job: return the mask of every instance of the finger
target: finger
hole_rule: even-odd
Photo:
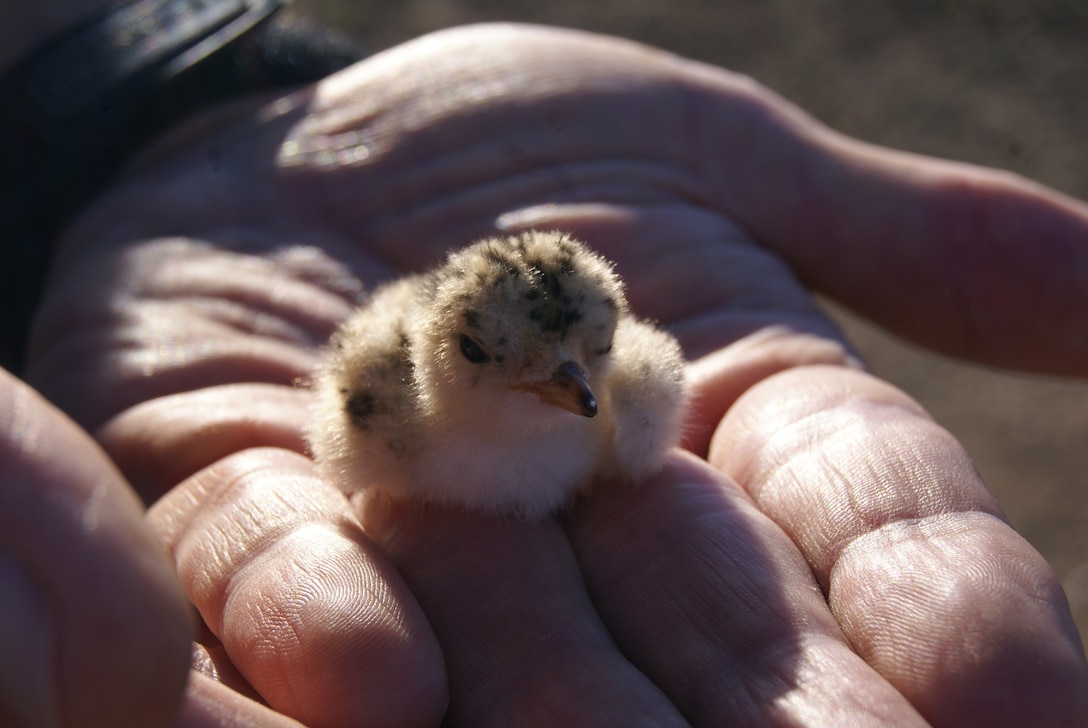
[[[197,671],[190,675],[184,699],[173,728],[305,728],[302,724],[232,690],[221,683]]]
[[[272,385],[239,384],[215,387],[153,399],[130,408],[108,421],[97,431],[97,439],[146,503],[151,503],[179,482],[232,453],[259,447],[273,447],[305,452],[306,446],[302,429],[309,415],[308,394],[304,389]]]
[[[761,239],[784,256],[806,282],[902,336],[946,353],[996,365],[1074,376],[1088,376],[1088,330],[1081,324],[1088,305],[1088,205],[1006,174],[879,150],[826,134],[810,152],[809,169],[800,176],[809,180],[797,190],[800,208],[789,224],[771,214],[751,223]]]
[[[0,643],[0,724],[16,726],[167,725],[180,697],[188,664],[191,617],[162,549],[144,523],[140,503],[92,440],[29,388],[0,371],[0,571]]]
[[[258,450],[237,454],[197,474],[161,499],[151,510],[151,519],[174,556],[183,587],[242,675],[274,709],[310,725],[428,725],[441,719],[446,697],[442,657],[424,617],[395,571],[362,534],[345,497],[314,475],[310,460],[288,451]]]
[[[698,111],[684,121],[686,133],[664,134],[664,139],[700,150],[719,163],[690,165],[720,209],[727,212],[769,248],[781,254],[807,284],[834,297],[899,334],[945,352],[998,365],[1088,376],[1088,329],[1081,325],[1088,303],[1088,205],[1010,174],[881,149],[834,133],[767,90],[725,72],[693,65],[679,74],[690,82]]]
[[[748,497],[734,484],[693,456],[677,456],[663,472],[633,490],[623,487],[600,487],[574,512],[569,531],[593,599],[623,652],[661,687],[691,722],[697,725],[924,725],[916,711],[848,647],[807,566],[785,534],[757,510]]]
[[[450,679],[450,707],[448,717],[453,725],[683,725],[684,721],[658,689],[622,656],[599,620],[583,586],[579,571],[562,530],[553,522],[532,525],[515,521],[502,521],[467,512],[407,506],[375,498],[366,507],[366,528],[395,562],[426,611],[445,653]]]
[[[307,376],[317,363],[316,345],[324,341],[351,307],[344,268],[313,249],[289,248],[271,232],[263,236],[205,231],[213,242],[172,237],[150,240],[132,237],[133,208],[148,216],[175,214],[176,192],[169,184],[168,201],[126,200],[131,205],[123,211],[108,205],[98,211],[128,234],[115,241],[110,233],[97,231],[104,237],[85,239],[80,228],[52,270],[50,284],[36,322],[27,368],[33,382],[54,401],[61,403],[77,422],[92,431],[123,410],[149,400],[211,386],[258,382],[288,387]],[[199,226],[196,214],[190,225]]]
[[[711,443],[710,462],[743,485],[755,501],[802,549],[852,647],[936,725],[1078,725],[1088,719],[1088,668],[1060,586],[1044,560],[1006,524],[960,445],[901,392],[855,370],[812,367],[777,375],[756,386],[732,407]]]

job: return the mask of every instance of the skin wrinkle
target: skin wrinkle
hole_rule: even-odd
[[[575,203],[591,200],[607,203],[644,206],[683,202],[683,195],[676,194],[682,181],[673,178],[676,172],[662,168],[664,174],[638,175],[615,165],[599,166],[580,162],[575,166],[552,163],[545,167],[538,166],[519,173],[505,173],[473,183],[465,183],[427,198],[426,204],[405,206],[392,199],[389,206],[369,217],[359,234],[383,242],[382,251],[409,270],[417,268],[413,258],[408,257],[405,242],[409,240],[424,240],[436,249],[488,233],[488,229],[478,222],[462,227],[459,221],[496,219],[501,215],[524,206],[542,203]],[[428,182],[430,175],[421,175],[420,181],[406,180],[401,184],[406,191]],[[452,166],[469,164],[457,157]],[[357,225],[352,221],[345,221],[346,225]]]
[[[923,464],[936,459],[947,462],[948,458],[925,456],[917,450],[914,426],[901,433],[895,424],[892,431],[878,431],[885,456],[862,459],[856,454],[862,450],[855,442],[870,440],[877,435],[869,424],[858,434],[858,427],[885,419],[872,413],[889,407],[892,413],[907,414],[911,423],[927,429],[939,429],[926,418],[920,418],[913,407],[905,408],[898,404],[849,401],[832,408],[803,415],[790,425],[775,427],[741,477],[757,502],[769,513],[784,521],[788,531],[800,531],[800,544],[813,565],[825,591],[835,563],[854,540],[889,523],[930,513],[978,511],[1000,517],[999,507],[985,491],[977,488],[974,495],[956,503],[929,499],[932,488],[924,483],[938,473]],[[802,508],[783,512],[778,502],[791,503],[790,490],[811,491],[810,478],[824,485],[814,492],[823,493],[828,484],[838,483],[839,506],[818,521],[826,525],[814,528],[797,520],[813,515]],[[907,443],[907,452],[886,450],[887,443]],[[812,424],[820,439],[814,441],[803,434]],[[965,458],[957,445],[951,455],[959,460]],[[857,483],[870,483],[867,489],[858,488]],[[827,428],[838,417],[839,427]],[[858,469],[869,474],[859,478]],[[891,489],[879,484],[894,484]]]
[[[371,615],[372,621],[384,623],[391,627],[405,621],[405,611],[402,604],[395,600],[387,584],[377,579],[373,572],[360,569],[359,579],[352,579],[348,585],[341,584],[352,598],[356,598],[355,589],[361,587],[383,611],[378,615]],[[337,534],[344,542],[352,542],[359,537],[358,529],[349,527],[346,523],[335,525],[321,524],[320,530]],[[321,569],[315,569],[313,563],[306,561],[298,561],[297,566],[300,570],[320,573]],[[311,580],[313,584],[318,587],[324,582],[319,578]],[[301,538],[301,531],[297,531],[292,535],[296,538]]]
[[[188,497],[190,510],[184,520],[176,520],[171,530],[165,538],[179,568],[179,577],[189,588],[197,605],[212,602],[222,605],[229,597],[229,590],[240,569],[262,557],[264,552],[275,547],[280,539],[297,528],[300,504],[283,499],[279,493],[271,494],[283,508],[279,518],[271,518],[272,511],[265,509],[258,514],[249,508],[236,510],[230,521],[224,523],[218,512],[225,503],[235,501],[248,482],[258,482],[269,474],[284,475],[270,465],[261,465],[237,474],[234,479],[221,481],[211,490]],[[312,509],[310,517],[319,524],[324,516],[318,509]],[[207,622],[213,631],[219,633],[222,627],[217,620]],[[202,611],[205,620],[219,615]],[[210,477],[204,477],[205,482],[213,482]],[[261,534],[258,539],[249,534]]]
[[[323,342],[313,331],[297,325],[282,317],[247,304],[234,302],[223,297],[200,294],[180,294],[165,296],[160,304],[165,308],[179,306],[212,324],[220,326],[230,334],[236,333],[242,336],[280,341],[301,346],[315,346]]]
[[[940,514],[888,524],[860,537],[846,549],[835,567],[832,584],[848,580],[868,587],[870,597],[861,602],[876,605],[893,605],[880,608],[884,618],[857,620],[858,608],[853,607],[850,614],[841,614],[841,620],[856,648],[870,660],[887,659],[891,655],[879,648],[882,641],[896,643],[898,632],[887,624],[887,618],[900,619],[900,613],[923,605],[931,612],[933,603],[948,617],[958,612],[953,606],[966,591],[979,590],[996,593],[994,587],[1001,584],[1001,591],[1007,590],[1009,583],[995,581],[994,576],[1008,569],[1011,556],[1019,566],[1017,587],[1031,586],[1020,593],[1047,610],[1053,609],[1054,598],[1060,588],[1040,558],[1029,559],[1013,555],[1007,543],[997,539],[1020,539],[1007,525],[995,519],[991,513],[970,513]],[[955,581],[934,581],[927,578],[929,562],[910,559],[885,559],[870,565],[873,541],[882,542],[881,552],[888,553],[887,545],[900,549],[918,547],[934,552],[934,558],[947,558],[938,547],[955,539],[959,551],[967,549],[984,560],[963,559]],[[884,580],[867,579],[866,572],[873,566],[890,578]],[[886,584],[886,590],[899,595],[900,599],[889,599],[889,595],[870,585]],[[833,588],[830,598],[833,610],[837,608],[837,591]],[[1000,604],[1002,600],[980,599],[979,604]],[[971,629],[971,624],[955,625],[952,629]],[[940,534],[936,546],[931,541],[933,534]],[[924,655],[928,650],[918,648],[917,653]],[[974,640],[978,647],[986,640]],[[980,639],[986,632],[975,632]]]
[[[861,370],[862,366],[847,348],[832,339],[795,331],[776,324],[753,328],[754,333],[739,334],[735,343],[695,359],[688,364],[689,377],[694,392],[689,408],[682,445],[691,452],[721,466],[721,460],[710,455],[711,445],[726,413],[730,412],[741,397],[757,384],[779,373],[797,367],[833,366]],[[734,477],[742,477],[746,464],[733,461],[731,473]],[[773,420],[778,401],[766,402],[767,419]],[[689,336],[685,340],[689,342],[700,340]]]
[[[362,291],[360,281],[345,264],[331,255],[330,251],[311,242],[310,244],[292,243],[273,249],[265,258],[277,267],[291,271],[297,281],[334,294],[349,306],[355,305]]]
[[[290,665],[284,656],[308,643],[300,623],[304,605],[308,603],[307,594],[319,590],[314,581],[287,578],[288,573],[297,569],[308,571],[293,555],[289,565],[284,565],[280,557],[286,552],[294,553],[294,543],[305,529],[292,529],[287,537],[273,541],[265,548],[259,550],[238,567],[229,579],[230,588],[224,592],[221,611],[222,615],[221,633],[226,644],[234,645],[235,661],[254,682],[252,665],[259,665],[262,674],[278,674],[277,689],[287,691],[287,703],[294,702],[294,681],[288,679]],[[262,584],[267,581],[280,585],[293,585],[288,592],[278,588],[267,592]]]
[[[300,700],[306,693],[306,672],[301,672],[301,679],[288,678],[292,671],[288,655],[300,647],[299,632],[283,612],[284,602],[264,597],[262,593],[256,600],[239,606],[233,600],[224,605],[224,639],[234,647],[227,650],[233,661],[245,679],[259,691],[276,695],[276,703],[272,707],[285,714],[297,716]],[[242,622],[250,622],[247,630]]]
[[[418,159],[442,158],[451,149],[465,148],[465,144],[457,142],[449,137],[462,133],[461,128],[445,117],[441,109],[434,110],[429,105],[420,110],[408,103],[405,109],[396,100],[387,100],[385,106],[392,108],[406,120],[423,116],[428,123],[408,128],[402,133],[416,137],[411,145],[397,145],[406,159],[385,160],[372,156],[369,161],[375,164],[374,173],[387,177],[384,189],[393,191],[404,174],[401,169],[413,170],[408,174],[424,179],[432,193],[428,197],[442,199],[463,189],[470,188],[501,172],[504,185],[511,177],[509,159],[503,155],[494,156],[492,163],[487,161],[491,150],[505,145],[497,142],[484,148],[485,156],[471,156],[472,165],[466,168],[459,155],[450,159],[451,182],[444,182],[439,168],[431,161],[424,165],[426,176],[420,177]],[[587,155],[575,139],[550,133],[534,134],[539,119],[547,116],[549,101],[538,101],[535,106],[513,106],[508,112],[518,117],[517,122],[495,124],[499,129],[514,129],[519,138],[536,141],[540,139],[548,140],[545,145],[519,163],[524,165],[545,163],[549,168],[563,168],[565,177],[569,169],[569,162],[576,160],[580,166]],[[594,101],[593,93],[584,85],[600,82],[606,73],[579,80],[580,92],[587,96],[586,106],[612,106],[613,93],[609,91]],[[710,203],[702,194],[703,185],[684,172],[684,198]],[[640,78],[636,81],[642,94],[656,83],[664,93],[675,94],[675,78],[664,81]],[[467,105],[457,111],[470,115],[463,132],[470,134],[470,145],[479,144],[479,137],[472,132],[478,121],[470,117],[478,107]],[[396,209],[400,206],[393,198],[373,199],[374,215],[380,216],[383,210]],[[621,159],[630,160],[632,154],[645,154],[648,149],[645,144],[633,143],[623,145]],[[440,143],[432,150],[426,141],[429,127],[441,127],[443,136]],[[412,191],[411,199],[423,198],[417,178],[408,178],[403,181],[404,189]],[[672,176],[682,167],[669,157],[669,163],[663,167]],[[468,74],[460,82],[468,89],[473,88],[475,76]],[[563,126],[567,128],[577,127],[576,119],[571,119]],[[398,116],[391,125],[400,129],[404,126]],[[621,104],[629,89],[624,87],[619,97]],[[660,156],[650,157],[651,164],[659,165]],[[533,108],[533,115],[522,118],[527,108]],[[601,159],[601,151],[595,149],[593,159]],[[391,178],[382,171],[387,168],[395,173]],[[371,66],[370,71],[379,77],[381,73]],[[375,91],[381,90],[381,83],[374,82]],[[614,71],[622,73],[619,63]],[[676,63],[675,59],[669,59],[668,64]],[[492,69],[484,67],[485,74]],[[670,57],[660,53],[662,59]]]
[[[984,704],[1007,701],[1010,695],[1021,690],[1046,691],[1055,697],[1075,695],[1084,688],[1075,670],[1024,672],[1022,659],[1028,653],[1043,661],[1055,659],[1075,664],[1084,660],[1071,645],[1039,644],[1037,624],[1049,620],[1073,636],[1076,630],[1064,609],[1059,583],[1040,556],[1022,548],[1023,539],[989,513],[951,513],[889,525],[858,540],[843,555],[836,567],[829,601],[856,650],[885,675],[924,712],[940,711],[950,724],[962,724]],[[1046,714],[1061,701],[1041,701],[1032,717],[1033,723],[1053,725],[1069,717],[1060,711],[1051,717]],[[929,620],[937,629],[919,639],[903,626],[919,619]],[[1005,639],[996,642],[990,637],[994,625],[1002,625]],[[1006,625],[1010,608],[1018,616],[1013,625]],[[965,604],[976,605],[968,613],[963,610]],[[952,559],[958,568],[945,568]],[[885,556],[874,560],[875,552]],[[840,592],[853,598],[840,598]]]
[[[411,83],[420,76],[416,72],[406,82],[395,67],[387,74],[380,62],[400,54],[387,54],[384,59],[374,58],[366,70],[378,95],[377,107],[393,110],[388,117],[370,118],[370,127],[381,131],[392,129],[391,137],[404,130],[415,134],[438,125],[459,129],[453,121],[461,116],[471,117],[479,109],[502,105],[505,98],[518,98],[517,110],[526,112],[531,124],[544,130],[544,134],[527,135],[527,139],[552,139],[565,128],[576,129],[577,125],[563,122],[561,117],[548,109],[549,100],[562,95],[577,84],[589,94],[596,93],[608,98],[622,98],[632,90],[632,84],[641,86],[647,82],[641,76],[633,76],[627,81],[620,81],[616,74],[595,74],[575,81],[561,68],[554,68],[554,58],[542,59],[535,65],[505,63],[501,54],[481,65],[479,56],[469,50],[464,58],[471,58],[458,75],[445,73],[434,88],[422,89]],[[343,93],[336,86],[350,76],[342,73],[338,79],[319,85],[317,100],[338,101]],[[406,45],[426,54],[430,39],[423,38]],[[424,159],[435,151],[428,146],[406,151]],[[446,64],[451,57],[448,50],[436,49]],[[646,56],[646,50],[638,47],[635,55]],[[613,61],[609,64],[623,69],[622,64]],[[357,122],[349,115],[348,122],[353,125]]]
[[[283,363],[296,362],[286,376],[270,369],[265,376],[287,384],[312,368],[312,358],[300,352],[297,343],[313,344],[324,339],[351,306],[343,297],[345,287],[342,263],[332,264],[331,273],[311,283],[317,266],[311,252],[287,253],[280,247],[270,252],[268,260],[211,250],[206,244],[178,238],[168,238],[136,248],[119,261],[104,263],[112,258],[97,253],[98,266],[117,271],[130,271],[130,290],[111,299],[109,312],[98,313],[97,326],[108,329],[116,326],[118,316],[132,319],[129,329],[155,332],[157,324],[145,325],[146,317],[157,309],[166,325],[161,345],[146,346],[139,360],[132,362],[143,370],[158,371],[164,366],[176,369],[188,365],[191,356],[215,359],[229,352],[218,353],[212,348],[182,354],[179,345],[202,331],[212,331],[211,340],[231,338],[233,323],[222,326],[204,316],[194,316],[193,308],[182,299],[154,304],[144,299],[140,292],[154,286],[186,296],[232,298],[259,320],[274,313],[295,330],[290,336],[254,337],[249,340],[254,347],[267,347],[280,352]],[[71,300],[68,307],[45,316],[44,320],[70,323],[68,313],[85,321],[97,311],[87,308],[81,295]],[[141,261],[166,250],[179,265],[144,265]],[[44,348],[55,335],[48,326],[39,328],[36,349]],[[223,265],[238,265],[251,272],[225,278],[218,274]],[[70,361],[73,356],[87,358],[85,351],[55,351],[57,363]],[[283,261],[299,261],[305,266],[301,275],[285,266]],[[179,282],[170,276],[189,270],[197,274]],[[75,413],[84,425],[98,425],[95,419]],[[175,318],[180,311],[187,317],[183,333]],[[286,281],[285,285],[267,286],[269,277]],[[229,366],[218,366],[221,375],[230,373]],[[172,385],[165,379],[158,395]],[[93,331],[84,340],[100,341]],[[87,276],[82,277],[75,287],[86,286]],[[177,337],[166,338],[171,328],[179,333]],[[250,290],[238,290],[239,280]],[[185,386],[180,382],[171,386],[179,390]],[[134,337],[133,345],[143,345],[139,338]],[[135,275],[145,267],[147,275]],[[296,291],[287,299],[286,290]],[[131,313],[139,305],[141,314]],[[76,339],[68,338],[68,348]],[[157,297],[164,293],[155,288]]]
[[[279,504],[279,509],[258,508],[254,499],[246,498],[243,502],[246,507],[234,509],[232,518],[226,522],[219,518],[209,526],[199,518],[190,525],[196,536],[206,542],[205,534],[210,533],[221,536],[210,540],[214,542],[209,553],[200,558],[188,553],[188,560],[198,563],[209,563],[214,565],[208,572],[214,572],[220,568],[231,568],[232,574],[215,574],[214,581],[228,581],[238,574],[233,570],[245,567],[250,559],[262,558],[267,550],[276,548],[286,538],[296,533],[300,526],[298,505],[286,499],[279,492],[263,498],[262,503]],[[324,525],[325,513],[314,512],[306,516],[306,521]],[[265,477],[258,470],[247,475],[246,480]],[[232,489],[246,488],[244,480],[230,484]],[[238,496],[233,492],[228,499],[235,501]],[[206,549],[210,548],[205,544],[199,548]],[[260,534],[256,538],[248,534]]]
[[[827,171],[827,161],[819,152],[828,138],[837,139],[837,135],[805,112],[748,77],[727,72],[723,73],[703,64],[683,61],[686,74],[681,84],[696,99],[706,92],[723,93],[738,102],[708,109],[691,121],[695,128],[664,136],[672,154],[686,159],[685,168],[692,171],[696,187],[707,196],[705,206],[719,211],[747,230],[762,232],[752,236],[773,250],[777,241],[764,240],[765,235],[783,232],[790,237],[820,229],[826,213],[811,202],[824,188],[819,179]],[[697,154],[697,150],[718,148],[721,138],[731,139],[731,146],[751,151],[756,157],[752,162],[753,168],[769,171],[779,183],[774,196],[763,196],[756,186],[740,180],[733,174],[728,163],[729,147],[724,150],[727,160]],[[767,141],[752,138],[754,129]]]
[[[107,406],[80,403],[72,407],[70,414],[86,428],[94,430],[113,415],[148,399],[221,384],[256,382],[289,385],[308,374],[316,362],[315,353],[278,340],[232,337],[230,328],[200,319],[177,320],[168,312],[165,317],[154,316],[142,308],[134,319],[118,326],[117,322],[103,322],[103,327],[120,328],[108,336],[105,344],[116,348],[100,365],[113,367],[112,379],[124,378],[128,383]],[[84,331],[50,347],[32,381],[55,368],[67,370],[71,361],[95,360],[106,347],[97,331]],[[183,342],[190,336],[204,337],[200,347],[185,346]],[[66,400],[76,393],[62,389],[53,393],[55,397]],[[98,382],[97,387],[112,388],[112,383]],[[127,331],[132,331],[131,342],[117,341],[128,337]],[[151,332],[155,339],[149,341],[143,332]],[[60,382],[70,382],[69,378],[61,377]],[[92,373],[105,370],[96,367]]]
[[[275,327],[269,332],[263,332],[259,326],[248,327],[256,334],[308,346],[322,343],[334,325],[351,307],[336,290],[337,279],[313,281],[280,261],[293,259],[276,253],[260,256],[239,253],[188,240],[178,241],[168,239],[150,245],[127,257],[124,266],[133,266],[136,270],[127,277],[132,280],[131,303],[149,297],[165,306],[182,305],[192,310],[192,303],[201,304],[197,311],[214,314],[211,318],[236,326],[247,318],[255,322],[267,321]],[[230,278],[224,279],[218,274],[225,261],[237,269]]]
[[[161,532],[168,545],[182,542],[201,525],[200,520],[206,516],[213,519],[225,503],[239,499],[247,488],[263,494],[262,499],[271,498],[283,508],[278,519],[286,526],[289,518],[297,518],[300,514],[317,523],[326,523],[328,511],[333,510],[331,501],[324,490],[315,491],[311,500],[286,499],[280,491],[269,491],[261,486],[265,480],[272,478],[282,482],[285,477],[292,477],[304,481],[314,477],[305,470],[300,470],[298,461],[290,460],[294,467],[286,468],[282,462],[266,462],[258,458],[266,449],[257,448],[232,455],[229,463],[221,461],[190,479],[195,486],[177,490],[170,495],[173,500],[181,499],[183,503],[173,503],[171,509],[157,506],[152,509],[152,517],[157,519],[165,518],[172,522],[172,527]],[[251,523],[265,528],[242,531],[246,535],[267,530],[267,524],[274,522],[267,511],[262,515],[253,517]],[[232,472],[230,479],[212,477],[229,466]]]
[[[875,483],[884,483],[905,480],[911,484],[919,481],[908,475],[905,479],[887,458],[863,458],[850,452],[843,457],[842,448],[834,447],[834,456],[827,453],[828,445],[832,444],[834,437],[826,437],[813,448],[821,470],[832,475],[829,479],[837,484],[837,489],[845,495],[846,501],[843,505],[841,516],[857,521],[861,532],[878,529],[887,519],[895,518],[896,514],[885,508],[874,508],[871,502],[873,493],[849,488],[850,484],[863,480]],[[919,501],[912,506],[901,507],[925,509],[926,489],[918,489]],[[867,478],[850,477],[859,470],[868,474]],[[853,439],[850,432],[842,432],[841,437],[849,441]],[[854,422],[843,424],[844,429],[857,427]],[[833,550],[840,553],[844,544],[837,544]],[[904,462],[900,457],[897,464],[901,466]],[[844,462],[840,465],[835,456]]]

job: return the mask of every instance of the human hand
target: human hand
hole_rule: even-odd
[[[877,150],[843,139],[747,80],[626,43],[574,33],[498,26],[446,32],[387,52],[293,97],[234,109],[180,131],[81,220],[58,255],[30,366],[31,379],[98,437],[153,508],[151,521],[172,552],[184,587],[214,636],[202,668],[222,679],[194,683],[223,702],[265,710],[237,696],[249,694],[306,723],[359,723],[367,712],[406,724],[435,722],[447,702],[454,722],[684,722],[949,724],[1082,724],[1088,714],[1088,670],[1057,581],[1041,557],[1009,528],[958,444],[904,395],[866,375],[801,283],[821,289],[901,333],[946,351],[998,364],[1086,375],[1088,343],[1077,315],[1087,309],[1088,212],[1080,204],[1007,176]],[[687,447],[662,474],[633,491],[601,485],[565,519],[535,526],[381,504],[358,514],[299,457],[308,393],[291,385],[313,369],[317,347],[349,309],[358,288],[433,262],[446,250],[485,234],[531,227],[566,229],[618,263],[636,313],[661,320],[684,344],[697,390]]]
[[[178,705],[178,697],[184,683],[192,634],[189,609],[157,539],[144,521],[142,506],[107,457],[86,434],[25,385],[0,369],[0,592],[2,596],[4,657],[0,661],[0,726],[168,725]]]

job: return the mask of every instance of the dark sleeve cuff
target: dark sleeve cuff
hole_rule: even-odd
[[[134,0],[105,11],[41,46],[0,78],[0,364],[21,374],[31,320],[37,306],[53,240],[85,204],[110,183],[125,162],[157,135],[194,112],[246,94],[315,81],[364,57],[362,49],[342,36],[303,22],[285,23],[274,17],[285,5],[285,0]]]

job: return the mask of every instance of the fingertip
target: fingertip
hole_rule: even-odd
[[[189,478],[155,505],[152,518],[177,559],[179,575],[207,624],[222,642],[234,665],[272,708],[310,725],[434,725],[440,723],[447,701],[444,659],[424,615],[394,568],[362,531],[344,495],[315,475],[311,461],[289,450],[259,449],[233,455]]]
[[[426,621],[389,567],[377,561],[373,548],[361,533],[315,525],[295,530],[248,563],[232,580],[231,593],[223,607],[222,640],[247,677],[277,709],[312,725],[436,725],[446,708],[446,679],[442,655]]]

